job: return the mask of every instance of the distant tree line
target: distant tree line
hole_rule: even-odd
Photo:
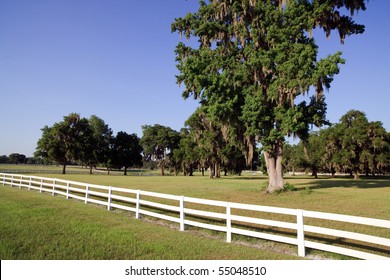
[[[283,172],[292,172],[299,171],[306,172],[310,171],[313,176],[317,177],[319,172],[335,175],[337,172],[351,175],[358,180],[360,173],[368,176],[388,173],[390,169],[390,133],[385,129],[380,121],[369,122],[364,112],[356,110],[351,110],[342,116],[339,123],[331,124],[322,117],[322,122],[327,123],[328,128],[309,133],[306,127],[299,136],[301,140],[298,144],[292,145],[284,140]],[[186,121],[186,127],[181,130],[176,144],[172,146],[174,150],[170,153],[168,162],[175,173],[181,172],[185,175],[191,175],[194,169],[208,170],[210,178],[221,176],[221,172],[233,174],[239,174],[246,169],[253,170],[260,169],[264,174],[268,172],[263,151],[264,147],[247,144],[253,140],[236,131],[231,132],[229,127],[210,121],[202,111],[202,106]],[[313,110],[319,109],[313,106]]]
[[[369,122],[366,116],[362,111],[352,110],[341,117],[340,122],[317,132],[313,132],[303,141],[296,145],[285,144],[285,155],[283,163],[285,170],[293,173],[296,171],[309,171],[315,178],[319,172],[328,173],[334,176],[337,172],[349,174],[358,180],[360,173],[367,176],[372,175],[384,174],[390,170],[390,133],[386,131],[381,122],[377,121]]]
[[[13,153],[9,155],[1,155],[0,158],[0,164],[43,164],[45,163],[42,158],[30,157],[25,156],[27,155],[17,153]]]
[[[18,164],[22,164],[27,163],[27,157],[23,154],[15,153],[13,153],[8,156],[4,155],[0,156],[0,163]]]
[[[62,164],[64,174],[67,163],[76,163],[89,167],[91,172],[93,167],[105,167],[109,172],[113,169],[123,169],[126,176],[128,168],[132,167],[153,169],[158,168],[161,174],[172,173],[192,176],[195,171],[200,171],[204,176],[207,169],[209,178],[219,178],[222,174],[239,174],[246,169],[267,171],[262,147],[251,146],[250,150],[244,141],[250,141],[245,137],[231,139],[228,128],[210,121],[199,108],[186,122],[184,127],[178,132],[169,127],[158,124],[142,126],[143,137],[139,138],[135,133],[131,134],[121,131],[115,135],[106,123],[95,115],[87,119],[73,113],[64,117],[63,121],[42,128],[42,136],[39,140],[35,154],[36,160],[47,163]],[[379,121],[369,122],[363,111],[351,110],[342,117],[339,122],[319,131],[307,134],[298,144],[294,145],[284,142],[283,172],[309,172],[316,177],[319,172],[335,175],[337,172],[350,174],[356,178],[361,174],[370,175],[384,174],[390,170],[390,135]]]
[[[15,153],[13,153],[8,156],[4,155],[0,156],[0,163],[18,164],[22,164],[27,163],[27,157],[23,154]]]
[[[136,134],[131,134],[121,131],[114,136],[112,130],[103,120],[98,117],[93,115],[88,119],[80,117],[80,114],[72,113],[62,119],[64,120],[56,123],[50,127],[46,126],[42,128],[42,136],[38,141],[35,156],[43,159],[48,162],[59,164],[63,166],[62,173],[66,174],[66,166],[71,162],[75,162],[81,165],[90,167],[90,174],[93,168],[99,166],[107,168],[108,172],[113,169],[119,169],[124,168],[124,173],[126,176],[128,167],[139,166],[142,164],[142,149],[140,145],[140,140]]]
[[[94,167],[104,167],[109,171],[113,169],[124,169],[125,176],[129,167],[142,167],[152,169],[159,168],[162,176],[168,172],[176,174],[193,175],[194,170],[201,170],[203,175],[207,168],[211,178],[220,177],[221,171],[238,174],[246,168],[246,160],[237,143],[230,142],[221,137],[222,133],[215,128],[206,128],[204,123],[195,121],[195,117],[191,117],[187,122],[185,127],[180,132],[159,124],[142,126],[143,135],[140,139],[135,133],[131,134],[121,131],[114,135],[112,130],[103,120],[96,116],[92,116],[88,119],[82,118],[79,114],[72,113],[50,127],[46,126],[42,128],[42,135],[38,142],[34,156],[37,162],[48,164],[58,164],[63,166],[62,173],[66,174],[66,166],[71,163],[89,167],[91,174]]]

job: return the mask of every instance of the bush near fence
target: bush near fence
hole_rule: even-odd
[[[195,198],[137,190],[83,183],[59,179],[13,174],[0,173],[0,182],[5,185],[44,192],[84,201],[85,204],[93,203],[105,206],[109,210],[116,208],[135,213],[137,219],[144,215],[177,223],[181,232],[188,226],[198,227],[225,233],[227,242],[232,242],[232,235],[241,235],[290,244],[297,246],[298,256],[305,257],[307,248],[330,252],[362,259],[390,259],[390,239],[382,237],[343,230],[329,228],[308,224],[305,220],[330,220],[339,223],[355,224],[390,229],[390,221],[378,219],[294,209],[273,207]],[[343,239],[345,243],[358,248],[348,248],[329,243],[328,237],[338,240]],[[248,213],[269,213],[265,216],[251,215]],[[276,219],[283,216],[288,218]],[[244,216],[243,212],[249,214]]]

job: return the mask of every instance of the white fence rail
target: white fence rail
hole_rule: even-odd
[[[390,259],[390,239],[382,237],[347,231],[321,227],[305,224],[305,218],[328,220],[390,229],[390,221],[377,219],[285,208],[272,207],[194,198],[151,192],[76,182],[61,179],[0,173],[0,183],[14,187],[25,188],[49,193],[79,200],[89,203],[104,205],[109,210],[116,208],[135,213],[136,218],[139,219],[141,215],[145,215],[178,223],[181,231],[185,231],[185,226],[194,226],[226,233],[226,242],[232,242],[232,234],[241,235],[296,245],[298,249],[298,255],[305,257],[305,247],[350,256],[361,259]],[[358,249],[370,247],[370,252],[323,243],[324,237],[307,239],[307,233],[333,238],[358,241]],[[271,213],[271,215],[288,216],[284,221],[274,219],[245,216],[241,215],[242,211],[254,213]]]

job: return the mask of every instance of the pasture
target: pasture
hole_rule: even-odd
[[[108,212],[104,208],[83,204],[73,200],[66,200],[61,197],[53,197],[35,192],[1,186],[0,205],[0,238],[0,256],[1,260],[10,259],[18,260],[29,259],[51,259],[55,260],[80,259],[134,259],[156,259],[258,259],[294,259],[295,257],[272,251],[235,244],[228,244],[220,240],[206,237],[190,232],[180,232],[165,226],[138,220],[118,212]]]
[[[294,186],[299,190],[269,195],[261,190],[267,179],[265,176],[253,175],[249,174],[244,176],[229,176],[218,179],[210,179],[206,176],[196,175],[192,177],[177,176],[123,176],[101,175],[69,174],[48,174],[43,176],[81,182],[149,191],[192,197],[261,205],[291,208],[298,208],[309,210],[343,214],[390,220],[390,178],[386,177],[370,178],[363,178],[357,181],[347,177],[332,178],[325,176],[316,179],[306,176],[286,177],[286,181]]]
[[[235,237],[233,244],[226,244],[222,236],[203,230],[192,230],[178,233],[177,229],[150,219],[149,222],[136,220],[118,211],[109,212],[97,206],[87,206],[74,201],[16,189],[2,188],[0,199],[2,213],[6,213],[1,219],[1,224],[6,226],[1,228],[0,258],[5,259],[282,259],[294,258],[295,249],[283,244]],[[127,188],[193,197],[243,203],[327,212],[390,220],[390,178],[366,178],[356,181],[343,177],[337,178],[321,177],[316,180],[306,176],[287,177],[286,181],[295,186],[296,190],[278,194],[266,194],[260,190],[267,178],[249,173],[244,176],[227,177],[211,180],[198,174],[192,177],[175,176],[126,176],[71,174],[64,175],[52,174],[38,175],[95,184]],[[368,228],[348,229],[390,238],[390,234],[387,229]],[[331,253],[318,252],[314,251],[309,253],[324,258],[345,258]],[[39,250],[44,241],[46,249]],[[184,240],[175,242],[176,237]],[[79,248],[90,248],[84,251]]]

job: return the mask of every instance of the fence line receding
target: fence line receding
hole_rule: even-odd
[[[297,246],[298,256],[305,257],[307,248],[336,253],[361,259],[390,259],[390,239],[383,237],[320,226],[307,224],[307,220],[319,220],[336,221],[336,223],[350,224],[350,223],[385,229],[390,229],[390,221],[370,218],[286,208],[273,207],[196,198],[167,194],[77,182],[60,179],[0,173],[0,182],[4,185],[49,193],[53,195],[62,195],[67,199],[71,198],[83,201],[85,204],[92,203],[106,206],[107,210],[118,209],[133,212],[138,220],[143,215],[165,220],[179,224],[179,230],[184,231],[186,226],[193,226],[226,233],[226,241],[231,243],[233,234],[246,236],[290,244]],[[265,217],[249,215],[242,215],[247,212],[265,214]],[[353,249],[348,246],[340,246],[340,240],[348,244],[356,245]],[[282,221],[274,219],[273,216],[283,216]],[[329,240],[336,240],[333,245]]]

